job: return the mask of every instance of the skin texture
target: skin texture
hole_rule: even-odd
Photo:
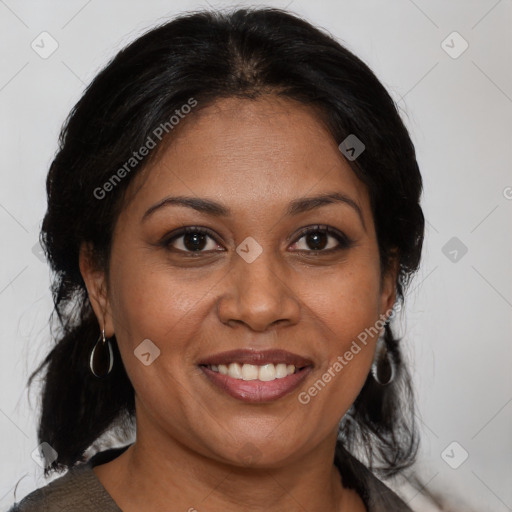
[[[298,394],[313,385],[349,348],[353,340],[394,306],[396,270],[381,277],[377,240],[366,186],[359,181],[338,149],[336,142],[311,110],[298,103],[268,95],[257,100],[223,99],[184,120],[169,145],[130,185],[132,193],[118,219],[114,233],[109,276],[96,268],[83,245],[79,262],[94,310],[108,338],[115,333],[125,367],[136,392],[137,442],[114,461],[95,467],[94,472],[122,510],[272,511],[335,510],[365,511],[362,501],[354,491],[344,488],[333,460],[338,423],[357,396],[370,370],[377,338],[369,338],[368,343],[308,404],[300,404]],[[249,404],[228,396],[210,383],[197,365],[203,357],[235,348],[281,348],[312,359],[315,368],[297,390],[273,402]],[[164,206],[141,222],[147,209],[169,195],[208,198],[231,209],[231,216],[218,217],[183,206]],[[359,205],[364,224],[354,208],[342,203],[323,205],[289,217],[285,211],[292,200],[335,192],[345,194]],[[184,226],[208,227],[217,239],[206,237],[200,255],[182,252],[193,246],[185,234],[166,247],[158,243]],[[340,243],[330,234],[325,235],[322,249],[314,251],[316,241],[301,234],[304,226],[327,225],[351,238],[353,246],[333,252],[324,252]],[[144,339],[149,339],[161,350],[159,358],[146,367],[133,353]],[[264,251],[250,264],[236,253],[236,247],[250,235]],[[248,464],[244,458],[252,449],[256,454]]]

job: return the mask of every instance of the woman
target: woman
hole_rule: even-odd
[[[61,328],[54,348],[31,378],[46,367],[39,434],[46,472],[68,469],[67,473],[13,505],[12,511],[36,510],[297,511],[302,510],[399,511],[412,509],[380,480],[412,465],[418,448],[410,379],[390,323],[420,262],[424,225],[420,199],[422,183],[412,142],[388,93],[367,66],[330,36],[284,10],[264,8],[187,14],[154,29],[123,49],[93,81],[68,118],[47,180],[48,206],[40,238],[55,275],[52,291]],[[135,442],[87,456],[86,452],[105,434],[129,426],[129,419],[136,425]]]

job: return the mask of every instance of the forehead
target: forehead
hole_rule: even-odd
[[[266,96],[255,100],[232,98],[221,99],[204,108],[200,108],[183,121],[165,147],[160,148],[158,157],[133,180],[138,183],[134,206],[139,209],[168,195],[182,195],[214,198],[229,205],[233,209],[251,209],[255,213],[258,209],[281,206],[298,197],[338,191],[350,195],[360,206],[361,210],[368,210],[369,206],[366,187],[357,177],[339,150],[338,144],[313,109],[295,101],[274,96]]]

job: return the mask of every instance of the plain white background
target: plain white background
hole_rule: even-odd
[[[423,206],[427,224],[422,266],[406,298],[407,307],[400,321],[406,353],[415,381],[422,446],[418,469],[429,488],[457,493],[478,511],[512,511],[512,346],[511,342],[512,314],[512,174],[511,170],[512,72],[512,0],[394,0],[390,1],[366,0],[267,1],[265,5],[286,7],[327,30],[369,64],[398,103],[415,144],[424,182]],[[1,157],[0,202],[1,254],[0,277],[0,330],[2,353],[0,364],[0,509],[5,510],[14,502],[14,487],[18,483],[16,500],[48,482],[30,455],[37,446],[36,427],[38,408],[37,383],[27,394],[26,379],[50,348],[48,321],[52,306],[47,265],[37,257],[38,234],[46,206],[45,177],[56,148],[60,125],[91,79],[117,51],[148,28],[187,9],[234,6],[235,2],[97,1],[39,2],[0,0],[0,123]],[[43,59],[30,45],[46,30],[59,45],[53,54]],[[395,484],[414,510],[432,510],[412,486]],[[461,461],[466,451],[470,455],[456,470],[449,466]],[[253,1],[235,5],[257,5]]]

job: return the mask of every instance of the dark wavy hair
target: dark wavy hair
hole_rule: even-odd
[[[284,10],[273,8],[245,8],[228,11],[200,11],[186,13],[145,33],[118,53],[90,84],[69,115],[61,131],[58,150],[47,176],[48,206],[39,238],[52,270],[52,294],[58,322],[52,332],[56,344],[28,381],[44,370],[39,439],[55,448],[58,458],[46,467],[45,472],[64,470],[84,460],[85,451],[104,434],[113,431],[122,418],[134,418],[134,390],[123,366],[114,336],[113,340],[115,363],[112,372],[102,381],[93,376],[88,366],[89,356],[102,328],[94,314],[79,267],[79,250],[83,242],[92,244],[96,264],[108,274],[112,235],[117,217],[125,205],[127,188],[134,178],[154,157],[156,151],[148,155],[100,201],[94,192],[111,178],[173,113],[193,97],[197,102],[196,112],[221,98],[236,97],[250,101],[269,94],[310,106],[338,144],[353,133],[365,144],[365,150],[356,160],[348,161],[353,171],[367,187],[376,229],[382,273],[398,260],[397,301],[403,303],[405,290],[419,265],[424,235],[424,218],[420,204],[422,181],[412,142],[392,98],[368,66],[326,32]],[[339,442],[352,453],[362,450],[369,466],[386,478],[413,464],[418,448],[411,380],[397,339],[388,323],[384,337],[397,369],[395,381],[382,387],[369,375],[349,414],[340,425]],[[174,136],[171,130],[159,147]]]

